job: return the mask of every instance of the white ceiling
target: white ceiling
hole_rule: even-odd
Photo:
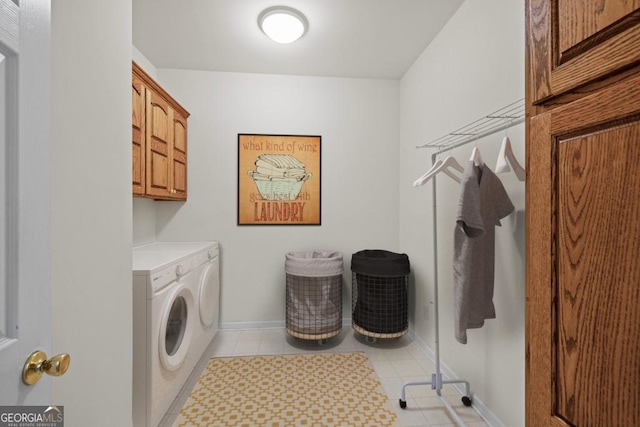
[[[133,43],[157,68],[171,68],[256,73],[399,79],[429,44],[465,0],[133,0]],[[309,30],[301,39],[291,45],[282,45],[269,40],[257,27],[257,17],[263,9],[275,5],[286,5],[300,10],[309,19]]]

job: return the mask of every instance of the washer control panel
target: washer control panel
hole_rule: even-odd
[[[179,263],[176,267],[175,272],[177,276],[181,276],[184,275],[185,269],[184,270],[184,265],[180,264]]]
[[[210,262],[214,260],[218,257],[219,252],[217,244],[216,245],[194,256],[193,260],[193,264],[192,268],[195,268],[206,263]]]
[[[194,262],[194,258],[192,257],[174,264],[152,275],[151,276],[151,295],[148,297],[152,297],[153,293],[157,292],[176,280],[179,280],[187,274],[193,268]]]
[[[219,248],[217,244],[216,245],[212,247],[207,250],[207,255],[209,260],[213,260],[215,258],[219,256]]]
[[[205,264],[217,261],[219,254],[218,242],[158,242],[133,248],[133,276],[146,276],[145,282],[147,286],[147,299],[152,299],[157,293],[173,283],[188,280],[189,274],[195,269]]]

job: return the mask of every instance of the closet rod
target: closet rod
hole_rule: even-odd
[[[418,149],[425,148],[439,148],[438,154],[466,144],[473,141],[507,129],[512,126],[523,123],[525,119],[525,115],[524,98],[523,98],[470,123],[459,128],[450,133],[433,140],[423,145],[417,146]]]

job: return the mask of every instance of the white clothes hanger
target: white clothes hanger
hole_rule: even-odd
[[[484,165],[484,163],[481,157],[480,152],[477,146],[477,142],[478,138],[477,132],[476,130],[475,144],[474,148],[473,148],[471,156],[469,160],[473,161],[474,165],[480,167]]]
[[[525,181],[526,175],[525,169],[520,165],[516,159],[511,146],[510,140],[507,135],[503,139],[501,148],[498,157],[495,169],[495,173],[500,173],[509,172],[512,168],[519,181]]]
[[[483,166],[484,163],[481,157],[480,152],[477,146],[475,147],[474,147],[469,161],[473,161],[475,166]]]
[[[426,183],[427,181],[440,172],[443,172],[459,183],[461,182],[460,178],[449,168],[452,168],[462,173],[464,169],[454,157],[450,155],[444,160],[438,159],[434,164],[429,171],[414,181],[413,186],[416,187],[420,186]]]

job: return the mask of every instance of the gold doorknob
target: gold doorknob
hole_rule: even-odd
[[[22,376],[23,382],[28,385],[36,384],[44,373],[53,376],[60,376],[66,373],[70,364],[70,355],[65,353],[59,354],[49,359],[43,351],[34,351],[29,357],[25,363]]]

